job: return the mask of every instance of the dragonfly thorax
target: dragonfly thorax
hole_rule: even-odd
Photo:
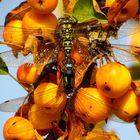
[[[64,17],[60,18],[59,19],[59,25],[68,24],[76,24],[77,23],[77,19],[74,17],[68,16],[70,15],[65,15]]]
[[[70,55],[72,48],[73,43],[72,40],[73,42],[73,37],[74,31],[73,26],[76,22],[77,21],[73,18],[69,16],[65,16],[64,18],[60,18],[59,21],[59,36],[63,49],[64,47],[64,52],[66,57],[70,57]]]
[[[74,30],[71,24],[63,24],[65,25],[61,25],[60,28],[59,35],[61,40],[64,41],[72,41],[73,40],[73,36]]]
[[[93,41],[92,40],[92,44],[91,42],[90,45],[88,49],[91,56],[96,56],[100,54],[103,56],[111,55],[112,51],[111,50],[111,45],[108,40],[104,40],[102,41],[97,39]]]

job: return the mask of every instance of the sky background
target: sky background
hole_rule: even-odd
[[[3,101],[19,97],[27,95],[26,94],[26,93],[22,87],[17,84],[14,80],[7,76],[0,76],[0,103],[5,102]],[[134,124],[121,123],[110,121],[108,125],[107,126],[107,130],[109,131],[111,130],[116,131],[121,140],[139,140],[140,138],[136,129],[135,128]],[[4,1],[0,2],[0,25],[3,25],[5,16],[9,11],[22,2],[22,0],[2,0]],[[3,140],[3,127],[4,123],[9,117],[13,116],[14,113],[0,112],[0,140]],[[9,50],[9,48],[5,46],[1,45],[0,48],[0,52],[5,52],[3,51]],[[18,68],[9,68],[11,74],[12,73],[16,78],[16,69]],[[128,42],[128,39],[124,40],[121,40],[121,43],[126,43],[127,40]],[[0,32],[0,36],[1,36],[2,32]]]

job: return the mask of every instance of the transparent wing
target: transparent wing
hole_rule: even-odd
[[[134,20],[129,20],[127,21],[120,26],[121,27],[107,25],[107,27],[103,28],[101,24],[96,24],[96,23],[92,25],[85,24],[84,26],[80,26],[80,25],[75,27],[75,32],[86,34],[84,33],[88,33],[88,31],[93,32],[99,32],[103,31],[108,33],[110,37],[110,39],[120,39],[137,33],[140,32],[140,28],[135,28],[139,26],[140,26],[140,23],[138,21]],[[115,34],[115,38],[114,37]]]
[[[139,57],[140,51],[140,47],[136,46],[129,45],[117,44],[112,44],[112,50],[117,61],[120,62],[135,62],[140,60]]]
[[[58,46],[53,46],[55,47],[51,46],[53,47],[46,47],[45,49],[41,50],[36,53],[31,54],[31,53],[25,56],[23,54],[19,53],[18,54],[16,58],[13,54],[13,51],[9,50],[11,51],[7,51],[0,53],[0,56],[4,61],[8,67],[17,67],[24,63],[34,63],[40,65],[44,65],[52,62],[57,60],[57,55],[59,51],[58,48],[59,50]],[[1,68],[2,66],[2,64],[0,64]]]
[[[19,52],[17,59],[15,56],[14,58],[13,51],[9,50],[11,51],[7,51],[0,53],[0,56],[4,61],[8,67],[17,67],[24,63],[33,63],[33,56],[30,54],[29,54],[26,56],[24,56],[20,53]],[[0,66],[3,67],[2,64]]]
[[[3,45],[14,46],[15,50],[9,51],[4,52],[0,53],[0,57],[6,62],[7,66],[12,67],[18,66],[24,63],[31,63],[35,61],[37,64],[46,62],[48,59],[52,62],[52,59],[56,59],[56,52],[58,53],[56,48],[57,48],[56,42],[54,38],[54,33],[55,35],[56,30],[49,28],[36,28],[26,29],[15,27],[9,26],[5,26],[7,27],[0,26],[0,45]],[[6,39],[6,41],[3,41],[3,35]],[[28,54],[31,52],[33,54]],[[16,57],[13,56],[15,55]]]
[[[122,63],[134,63],[139,61],[140,59],[140,47],[138,46],[127,45],[121,44],[104,44],[97,46],[93,47],[91,51],[90,49],[90,45],[88,48],[88,45],[84,46],[85,45],[79,45],[78,43],[78,52],[82,59],[83,60],[81,64],[76,66],[76,77],[78,80],[78,76],[80,81],[81,81],[84,74],[87,70],[91,63],[98,63],[96,64],[100,66],[106,62],[108,58],[109,62],[113,62],[116,61]],[[105,43],[103,42],[102,42],[100,43]],[[93,54],[92,52],[93,50]]]
[[[113,62],[116,61],[122,63],[127,63],[131,64],[136,62],[140,60],[140,47],[136,46],[127,45],[119,44],[114,44],[104,47],[106,48],[101,48],[106,45],[103,44],[100,48],[100,45],[99,48],[95,48],[99,46],[96,46],[94,49],[92,54],[90,50],[89,49],[88,42],[82,42],[83,43],[83,44],[80,44],[81,42],[79,41],[76,42],[73,47],[76,49],[79,54],[78,54],[81,60],[82,58],[82,64],[81,61],[79,66],[79,63],[77,66],[75,63],[75,79],[76,87],[80,85],[83,79],[85,74],[89,69],[92,63],[97,63],[98,66],[100,66],[108,61],[106,60],[109,59],[109,62]],[[85,38],[82,38],[82,41],[84,41]],[[75,61],[79,61],[78,59],[75,59]],[[107,58],[105,57],[107,54]],[[88,79],[87,77],[85,80]],[[93,72],[88,72],[91,73]],[[91,76],[90,74],[89,76]],[[90,77],[89,78],[90,80]]]
[[[57,122],[59,122],[60,118],[61,118],[61,114],[59,113],[55,114],[51,112],[52,113],[47,113],[51,111],[56,112],[50,109],[52,108],[49,108],[54,106],[54,102],[59,101],[56,104],[57,105],[62,98],[59,100],[59,97],[56,96],[56,97],[52,95],[54,98],[50,98],[52,99],[48,98],[51,97],[50,94],[54,94],[56,93],[53,93],[57,91],[57,87],[51,89],[42,91],[45,94],[38,93],[36,93],[40,95],[39,98],[46,98],[47,101],[46,102],[47,105],[45,107],[41,107],[35,104],[31,101],[27,99],[27,100],[23,106],[20,105],[22,105],[25,98],[26,97],[22,97],[6,101],[6,102],[0,104],[0,111],[7,112],[15,112],[16,117],[17,116],[21,116],[28,119],[30,118],[32,121],[32,117],[34,118],[35,116],[35,122],[33,118],[33,122],[33,124],[37,122],[37,123],[42,124],[38,126],[35,128],[40,130],[41,128],[44,129],[47,127],[47,129],[49,124],[50,128],[52,124],[48,122],[50,122],[50,120]],[[25,132],[25,129],[22,129],[21,127],[20,132]],[[46,133],[48,133],[47,130]],[[49,92],[48,94],[46,93]],[[54,109],[53,107],[52,109]]]
[[[40,28],[28,28],[28,29],[17,27],[12,26],[8,26],[4,27],[5,26],[0,25],[0,41],[1,41],[5,40],[3,39],[4,37],[7,41],[7,43],[14,42],[12,43],[16,45],[16,43],[25,44],[23,43],[27,40],[26,39],[29,35],[40,36],[44,37],[44,39],[52,39],[54,35],[54,34],[56,31],[55,29],[42,27]]]
[[[25,98],[26,97],[21,97],[17,98],[5,101],[5,102],[0,104],[0,111],[5,112],[16,112],[18,109],[22,104]]]
[[[128,116],[128,122],[130,121],[129,118],[130,118],[129,113],[123,110],[118,109],[117,107],[112,105],[113,104],[109,102],[105,102],[97,97],[96,95],[94,96],[93,94],[92,96],[85,91],[79,93],[84,97],[81,98],[85,99],[83,98],[88,98],[90,102],[91,103],[91,100],[93,101],[93,106],[90,104],[92,107],[94,109],[94,105],[97,105],[103,107],[101,106],[105,106],[104,105],[109,107],[109,108],[114,110],[118,112],[124,113],[127,118]],[[0,104],[0,111],[9,112],[9,111],[12,112],[16,112],[21,105],[22,105],[23,101],[25,98],[26,97],[21,97],[19,98],[18,98],[6,101],[5,102]],[[43,98],[46,98],[46,104],[45,108],[50,108],[51,104],[54,104],[54,101],[57,101],[59,99],[60,95],[63,91],[61,90],[62,89],[58,90],[59,97],[55,96],[55,98],[50,99],[51,96],[48,94],[45,93],[50,92],[48,93],[52,94],[57,91],[58,88],[57,87],[51,88],[47,90],[43,90],[39,93],[36,93],[40,95],[40,100],[43,96]],[[113,121],[120,122],[124,122],[124,121],[118,118],[118,117],[111,113],[112,114],[105,119],[109,119]],[[81,99],[78,103],[81,108],[88,108],[89,104],[87,103],[86,105],[85,100],[83,100]],[[38,108],[40,109],[35,111],[41,111],[41,109],[44,110],[44,108]],[[72,101],[72,102],[68,104],[72,106],[74,106],[71,104],[75,103]],[[97,110],[94,113],[100,112]],[[77,94],[77,90],[74,94]],[[43,94],[39,94],[42,92],[43,92]],[[76,102],[77,99],[75,99],[75,102]],[[100,110],[100,111],[105,111],[104,110]],[[63,99],[67,97],[65,95],[65,97]],[[35,113],[34,111],[31,113]],[[96,110],[96,106],[95,108]],[[28,100],[27,101],[28,103]]]
[[[136,28],[139,26],[140,26],[140,23],[138,21],[134,20],[129,20],[127,21],[121,25],[121,26],[118,31],[117,36],[118,40],[119,39],[130,36],[131,35],[135,34],[140,32],[140,28]]]
[[[0,111],[5,112],[17,112],[19,108],[20,108],[24,101],[24,104],[29,103],[33,104],[33,99],[32,99],[33,97],[29,95],[29,98],[23,97],[16,98],[14,99],[8,100],[0,104]],[[47,107],[49,108],[51,104],[53,104],[55,100],[56,102],[59,97],[55,96],[53,96],[53,95],[57,93],[55,92],[60,92],[57,94],[60,94],[64,91],[62,89],[58,90],[58,87],[56,85],[52,88],[48,89],[44,89],[40,92],[36,93],[37,97],[38,95],[40,99],[44,99],[48,100],[46,102],[47,105],[44,107],[48,108]],[[52,96],[51,95],[55,98],[48,99]],[[26,98],[26,100],[24,99]]]
[[[50,28],[32,28],[25,29],[23,28],[14,27],[10,26],[5,28],[4,26],[0,26],[0,41],[3,41],[3,36],[9,35],[7,36],[11,39],[16,37],[17,38],[21,37],[21,32],[23,32],[25,38],[30,35],[39,36],[45,37],[44,38],[45,40],[49,39],[54,41],[54,32],[55,34],[58,30]],[[114,30],[110,29],[111,30],[115,32],[115,30],[118,32],[117,35],[118,37],[116,38],[121,38],[129,36],[136,33],[140,32],[140,30],[139,28],[135,29],[136,26],[140,25],[140,23],[138,21],[134,20],[129,20],[127,21],[119,27],[115,27],[117,28]],[[79,32],[84,33],[84,34],[90,30],[91,31],[100,31],[101,29],[101,24],[97,24],[97,21],[94,21],[92,24],[88,23],[82,25],[76,24],[74,28],[76,34],[76,32]],[[16,45],[19,45],[19,43],[18,39],[14,39],[13,41],[12,39],[12,43]],[[24,41],[20,44],[23,45],[24,45],[25,39],[22,40]],[[8,28],[10,29],[5,29]],[[6,42],[9,43],[11,42]]]

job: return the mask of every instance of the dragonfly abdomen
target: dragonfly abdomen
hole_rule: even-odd
[[[65,59],[63,61],[63,66],[61,70],[62,82],[62,84],[66,92],[69,94],[74,87],[75,71],[74,65],[73,62],[74,62],[71,57],[71,53],[73,44],[73,40],[74,36],[73,38],[74,32],[73,26],[76,22],[75,19],[69,16],[67,16],[63,18],[60,18],[59,23],[59,27],[60,29],[59,34],[61,41],[62,46],[64,51]]]

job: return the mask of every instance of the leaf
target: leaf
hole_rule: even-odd
[[[59,0],[57,5],[56,10],[59,16],[62,17],[64,14],[64,7],[63,0]]]
[[[77,0],[79,1],[75,4],[72,15],[77,18],[79,23],[85,22],[97,19],[102,23],[108,22],[107,21],[107,17],[97,8],[99,8],[98,3],[94,0]]]
[[[94,77],[92,76],[93,74],[93,70],[95,73],[94,69],[96,69],[96,63],[92,63],[87,69],[85,73],[84,74],[81,84],[80,83],[79,88],[82,87],[89,87],[91,82],[91,76],[92,78],[93,79],[95,79],[95,74]],[[95,82],[96,81],[94,81],[94,82]],[[93,81],[93,80],[92,80],[92,81]]]
[[[58,140],[65,140],[67,136],[67,133],[63,133],[65,134],[57,139]]]
[[[99,6],[96,0],[91,0],[93,1],[93,5],[95,10],[95,16],[101,21],[99,22],[103,22],[102,23],[107,21],[107,18],[105,14],[101,11]]]
[[[3,59],[0,57],[0,73],[1,75],[5,75],[9,74],[9,71],[7,66]]]
[[[131,74],[133,80],[139,80],[140,78],[140,62],[136,62],[138,63],[134,63],[130,68]]]
[[[68,131],[68,140],[77,140],[75,139],[79,140],[83,137],[82,136],[86,134],[86,129],[85,131],[84,125],[81,119],[77,116],[76,116],[75,112],[67,112],[69,116],[69,122],[66,124],[70,125],[67,127],[69,128]]]
[[[64,10],[65,12],[70,14],[71,13],[73,12],[74,7],[78,0],[70,0],[72,1],[68,0],[63,0],[63,4]]]
[[[27,2],[22,2],[20,5],[15,8],[10,12],[6,15],[5,21],[5,25],[11,21],[12,20],[19,19],[17,20],[22,20],[22,19],[26,12],[30,11],[31,9],[31,8]]]

